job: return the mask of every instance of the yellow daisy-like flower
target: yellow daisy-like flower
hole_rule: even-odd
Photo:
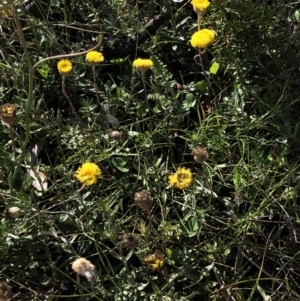
[[[204,48],[204,49],[211,45],[214,41],[215,37],[215,34],[213,30],[206,29],[202,29],[193,34],[193,35],[190,41],[192,46],[197,49]]]
[[[192,0],[191,3],[192,4],[194,9],[196,13],[202,13],[209,7],[211,3],[207,0]]]
[[[144,72],[148,70],[148,69],[153,67],[153,61],[149,59],[143,59],[139,58],[135,60],[134,59],[133,66],[141,72]]]
[[[69,60],[63,59],[58,62],[57,67],[58,69],[62,76],[63,75],[67,75],[71,73],[73,68],[72,64]]]
[[[85,186],[90,186],[96,183],[97,181],[97,179],[102,173],[100,169],[96,164],[87,162],[87,163],[82,164],[82,166],[77,169],[75,177],[82,183],[84,183],[87,185]]]
[[[96,65],[104,61],[104,57],[102,53],[97,51],[91,51],[86,54],[86,60],[90,63],[94,65]]]
[[[172,186],[182,190],[191,186],[193,182],[193,176],[190,170],[191,169],[182,168],[178,168],[175,174],[169,175],[169,184]]]

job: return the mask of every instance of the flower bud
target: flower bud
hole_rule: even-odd
[[[14,218],[18,218],[25,215],[25,212],[19,208],[17,207],[13,207],[9,208],[6,208],[5,210],[5,214],[9,216],[10,217]]]
[[[122,133],[121,133],[118,131],[113,131],[110,133],[110,137],[113,139],[118,141],[119,140],[122,138]]]

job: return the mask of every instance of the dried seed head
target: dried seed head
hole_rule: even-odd
[[[4,214],[5,214],[10,217],[14,218],[18,218],[26,214],[25,213],[25,212],[19,208],[17,207],[10,207],[12,208],[7,208],[4,210]]]
[[[194,160],[199,163],[203,163],[205,161],[209,158],[209,154],[206,148],[202,148],[199,146],[198,146],[192,150],[191,155],[195,156],[194,157]]]
[[[143,209],[147,211],[150,211],[151,205],[152,207],[153,200],[149,191],[147,190],[143,190],[135,193],[135,198],[134,198],[136,202],[137,202],[141,209]]]
[[[0,282],[0,299],[1,301],[5,301],[10,300],[11,297],[12,299],[12,294],[10,286],[9,286],[4,282]]]
[[[91,262],[84,258],[77,258],[72,264],[72,268],[74,272],[78,275],[86,277],[87,279],[90,283],[92,288],[93,288],[96,280],[95,269],[95,267]]]
[[[122,133],[121,133],[118,131],[113,131],[110,133],[110,137],[113,139],[118,141],[119,140],[122,138]]]
[[[121,244],[127,248],[130,249],[132,249],[139,246],[139,242],[137,237],[133,234],[130,233],[126,234],[125,234],[120,237],[122,239]]]

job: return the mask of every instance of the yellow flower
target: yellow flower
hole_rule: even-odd
[[[98,64],[104,61],[104,57],[101,52],[93,51],[91,51],[86,54],[86,60],[90,63],[94,65]]]
[[[176,173],[171,175],[169,175],[169,184],[172,186],[182,190],[191,186],[193,182],[193,176],[190,170],[191,169],[182,168],[178,168]]]
[[[134,59],[133,66],[136,68],[141,72],[144,72],[148,70],[148,69],[153,67],[153,63],[152,60],[148,59],[143,59],[139,58],[135,60]]]
[[[73,68],[72,65],[72,63],[68,60],[63,59],[58,62],[57,67],[59,71],[61,74],[62,75],[67,75],[71,73]]]
[[[192,46],[197,49],[204,48],[204,49],[211,45],[214,41],[215,37],[215,34],[213,30],[206,29],[202,29],[193,34],[193,35],[190,41]]]
[[[156,270],[162,268],[165,264],[166,260],[165,262],[164,256],[165,257],[160,251],[156,250],[155,253],[147,255],[143,258],[144,262],[147,263],[148,267],[149,267],[154,270]]]
[[[165,259],[156,259],[154,262],[149,264],[150,268],[154,270],[156,270],[162,268],[165,264]]]
[[[9,125],[10,125],[14,122],[16,115],[17,108],[14,104],[6,103],[7,104],[0,105],[0,116],[1,120]]]
[[[207,0],[192,0],[191,3],[192,4],[194,9],[196,13],[202,13],[210,6],[210,2]]]
[[[97,181],[98,175],[99,177],[101,175],[101,171],[99,167],[96,164],[92,163],[83,163],[81,167],[80,166],[76,172],[76,177],[81,183],[85,183],[87,185],[85,186],[90,186],[96,183]]]

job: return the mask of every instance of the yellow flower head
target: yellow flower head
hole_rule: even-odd
[[[96,164],[92,163],[83,163],[81,167],[80,166],[76,172],[76,177],[81,183],[85,183],[87,185],[85,186],[90,186],[96,183],[97,181],[98,176],[99,176],[102,174],[100,169]]]
[[[156,270],[162,268],[165,264],[165,259],[156,259],[154,262],[149,264],[149,267],[154,270]]]
[[[202,29],[193,34],[193,35],[190,41],[192,46],[197,49],[204,48],[204,49],[211,45],[214,41],[215,37],[215,34],[213,30],[206,29]]]
[[[0,105],[0,117],[2,121],[10,125],[14,122],[16,114],[17,109],[15,105],[14,104],[6,103],[7,104]]]
[[[63,59],[58,62],[57,67],[59,71],[61,74],[62,75],[67,75],[71,73],[73,68],[72,65],[72,63],[68,60]]]
[[[175,187],[182,190],[191,186],[193,182],[193,176],[190,170],[184,167],[182,168],[178,168],[176,173],[175,174],[169,175],[169,184],[173,187]]]
[[[210,6],[210,2],[207,0],[192,0],[191,3],[192,4],[194,9],[196,13],[201,13],[205,12],[206,9]]]
[[[155,253],[147,255],[143,258],[144,262],[147,263],[148,267],[149,267],[154,270],[156,270],[162,268],[165,264],[166,260],[165,262],[164,256],[165,257],[160,251],[156,250]]]
[[[13,16],[13,14],[11,10],[8,5],[0,5],[0,16],[4,18],[8,18]]]
[[[104,61],[104,57],[102,53],[100,52],[95,51],[91,51],[86,54],[86,60],[90,63],[94,65],[98,64]]]
[[[143,59],[139,58],[135,60],[134,59],[133,66],[136,68],[141,72],[144,72],[148,70],[148,69],[153,67],[153,61],[149,59]]]

